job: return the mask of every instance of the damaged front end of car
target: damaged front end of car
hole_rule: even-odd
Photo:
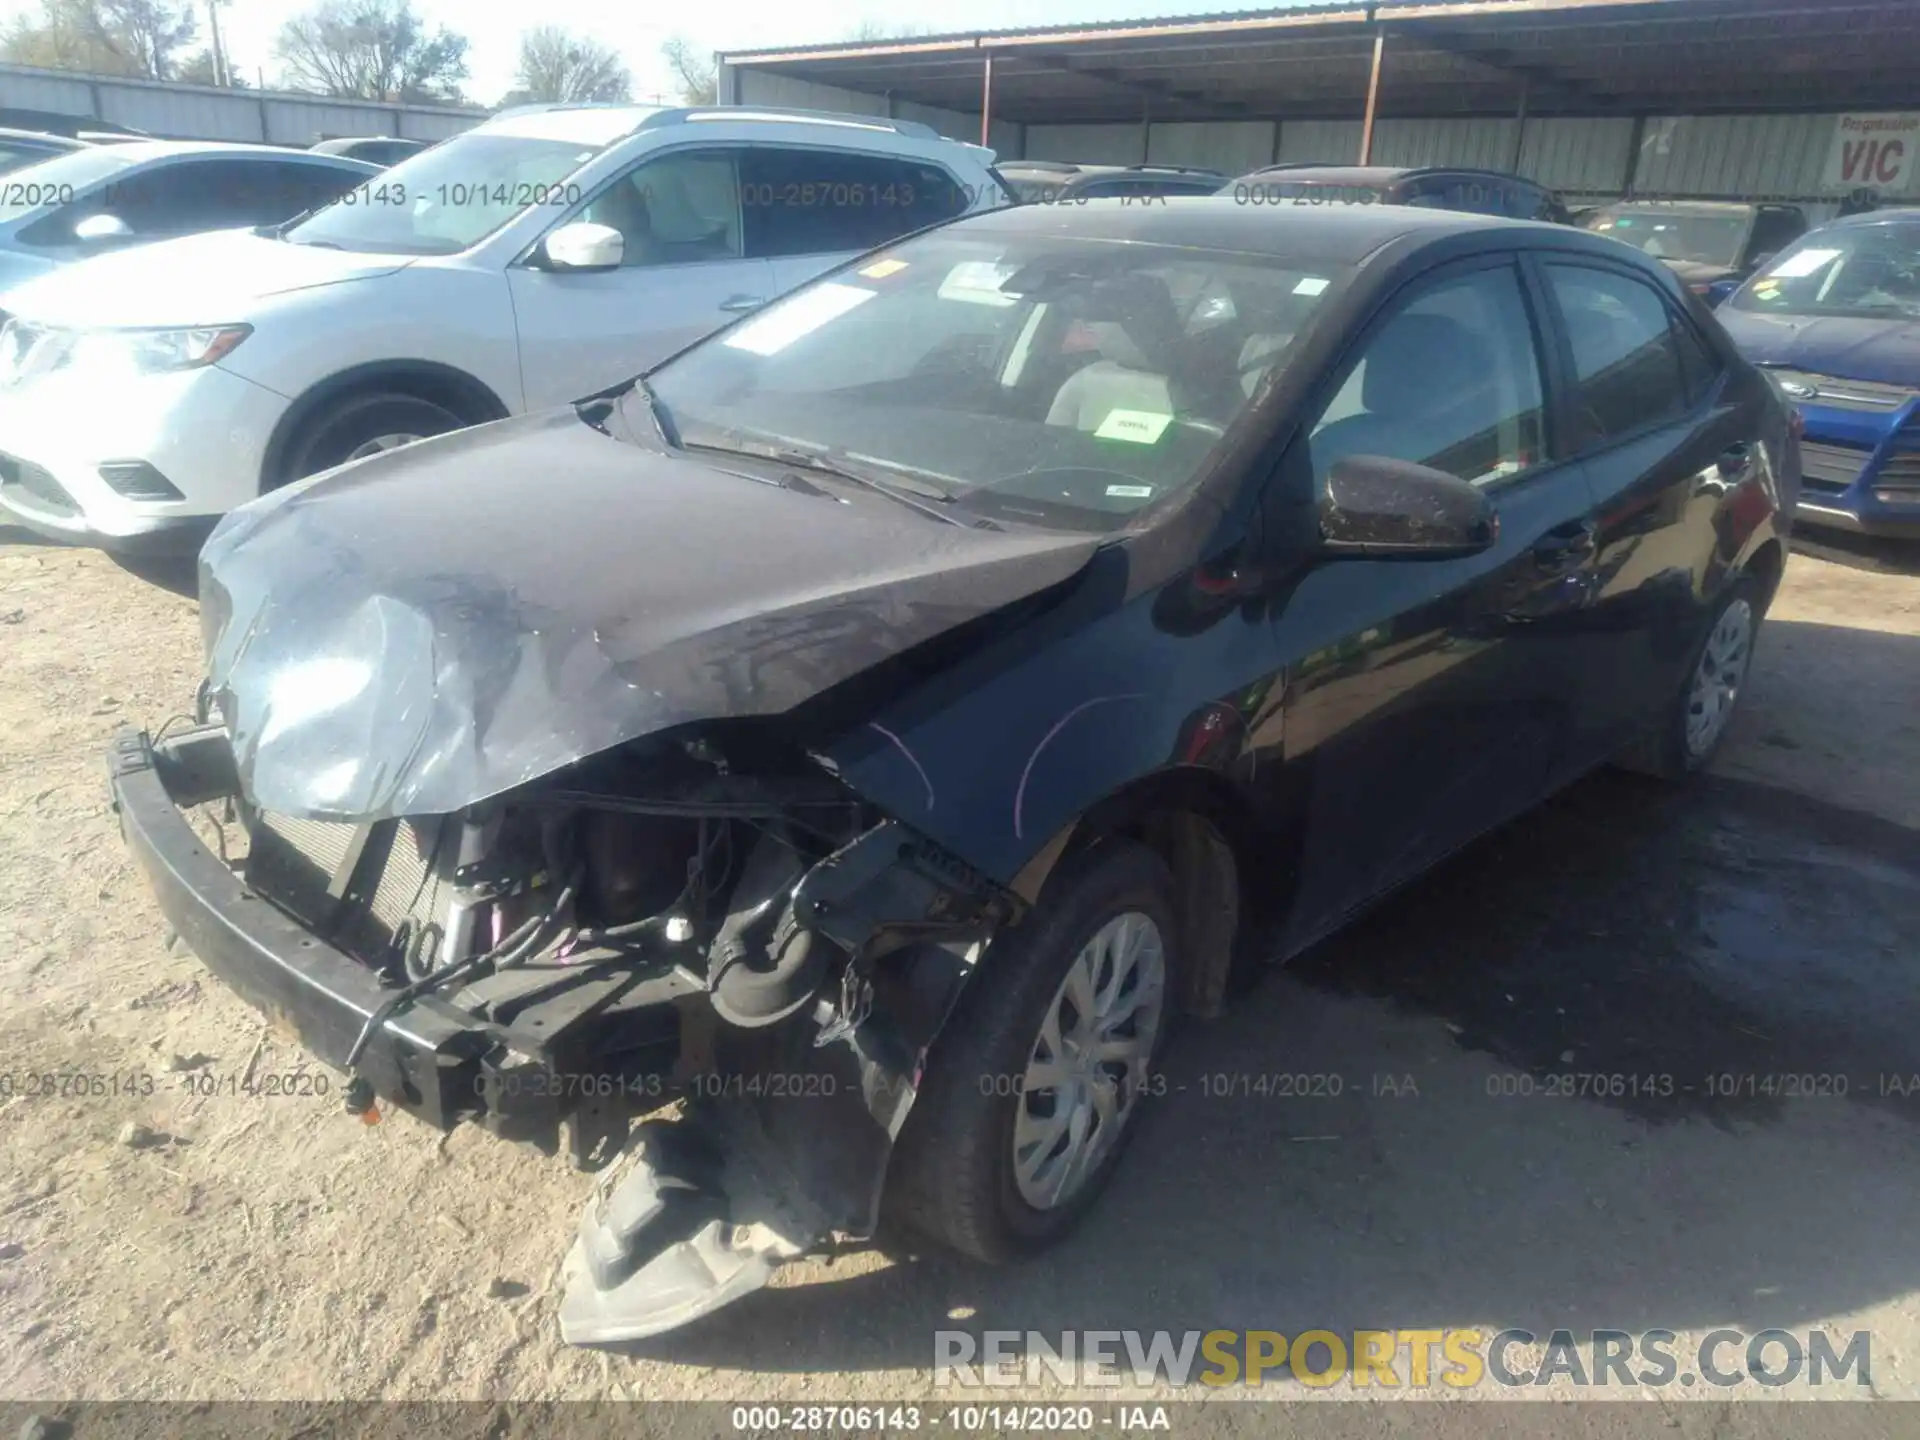
[[[873,1233],[890,1148],[908,1113],[928,1051],[988,938],[1016,917],[1020,901],[932,843],[871,808],[816,763],[742,727],[710,726],[634,743],[455,814],[353,822],[304,820],[255,809],[240,789],[228,727],[212,719],[159,741],[128,731],[113,752],[115,805],[172,923],[216,973],[288,1026],[316,1057],[348,1074],[348,1107],[369,1116],[392,1104],[444,1128],[469,1120],[595,1169],[626,1149],[633,1160],[591,1203],[568,1261],[562,1332],[576,1343],[635,1338],[675,1327],[759,1286],[782,1261]],[[180,813],[201,805],[238,820],[223,863]],[[678,1098],[680,1118],[631,1122]]]
[[[926,648],[969,644],[1072,582],[1095,547],[1086,537],[1026,536],[930,525],[910,512],[857,513],[614,444],[566,415],[506,422],[292,487],[229,517],[202,553],[201,600],[209,670],[193,723],[156,738],[124,731],[110,753],[114,808],[172,926],[212,970],[348,1079],[349,1106],[367,1119],[396,1106],[444,1128],[470,1120],[595,1168],[625,1155],[589,1208],[568,1260],[562,1331],[576,1343],[643,1337],[687,1322],[762,1284],[781,1261],[873,1233],[891,1149],[913,1103],[928,1053],[988,942],[1022,911],[1016,894],[850,784],[827,742],[858,719],[877,669],[924,670]],[[560,447],[568,496],[509,550],[473,515],[520,513],[526,446]],[[678,523],[610,532],[604,520],[639,487]]]

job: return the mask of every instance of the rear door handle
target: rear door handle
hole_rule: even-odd
[[[760,308],[766,303],[764,297],[751,296],[742,294],[729,297],[721,302],[719,307],[723,312],[734,313],[746,313]]]
[[[1725,449],[1716,461],[1716,469],[1722,478],[1731,480],[1746,474],[1753,464],[1753,447],[1748,442],[1738,442]]]
[[[1534,545],[1533,554],[1539,567],[1551,573],[1563,573],[1577,568],[1594,554],[1597,544],[1597,527],[1592,520],[1583,520],[1558,527],[1550,531]]]

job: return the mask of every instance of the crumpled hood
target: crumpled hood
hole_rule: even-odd
[[[629,740],[694,720],[780,713],[939,633],[1072,577],[1097,549],[1097,538],[1064,533],[996,532],[939,523],[879,495],[846,502],[780,489],[680,454],[612,438],[566,409],[459,432],[318,476],[234,511],[201,552],[201,599],[211,687],[231,731],[243,789],[260,808],[299,816],[356,820],[451,812]]]
[[[390,273],[411,262],[408,256],[358,254],[266,238],[241,230],[194,235],[119,250],[58,267],[7,292],[0,306],[37,322],[79,328],[104,327],[188,326],[244,322],[250,318],[250,305],[271,295]]]
[[[1722,307],[1715,312],[1743,356],[1758,364],[1782,366],[1841,378],[1920,387],[1920,324],[1910,319],[1878,319],[1838,316],[1796,316],[1765,314]]]

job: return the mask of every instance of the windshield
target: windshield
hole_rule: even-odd
[[[1737,310],[1785,314],[1920,317],[1920,220],[1824,229],[1806,236],[1761,271],[1729,303]]]
[[[132,165],[137,157],[115,147],[100,147],[73,151],[12,171],[5,186],[0,186],[0,221],[10,221],[53,205],[70,203],[81,191]]]
[[[1583,223],[1584,227],[1627,243],[1656,258],[1701,263],[1731,268],[1737,266],[1753,218],[1747,213],[1699,213],[1660,207],[1606,207],[1591,214]]]
[[[1232,253],[1097,240],[1005,236],[971,226],[914,239],[816,282],[666,364],[650,377],[666,431],[688,446],[811,457],[913,493],[918,503],[969,512],[968,517],[1096,532],[1119,528],[1136,511],[1192,484],[1346,269]]]
[[[566,208],[585,198],[568,177],[605,148],[605,144],[561,137],[477,131],[438,144],[367,180],[283,235],[289,241],[357,251],[408,254],[450,254],[470,247],[530,207]]]

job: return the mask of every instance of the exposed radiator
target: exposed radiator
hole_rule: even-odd
[[[443,817],[377,822],[365,826],[262,814],[253,823],[246,878],[251,887],[336,946],[383,970],[397,965],[396,935],[407,920],[414,935],[424,926],[444,924],[457,845],[458,823]]]

